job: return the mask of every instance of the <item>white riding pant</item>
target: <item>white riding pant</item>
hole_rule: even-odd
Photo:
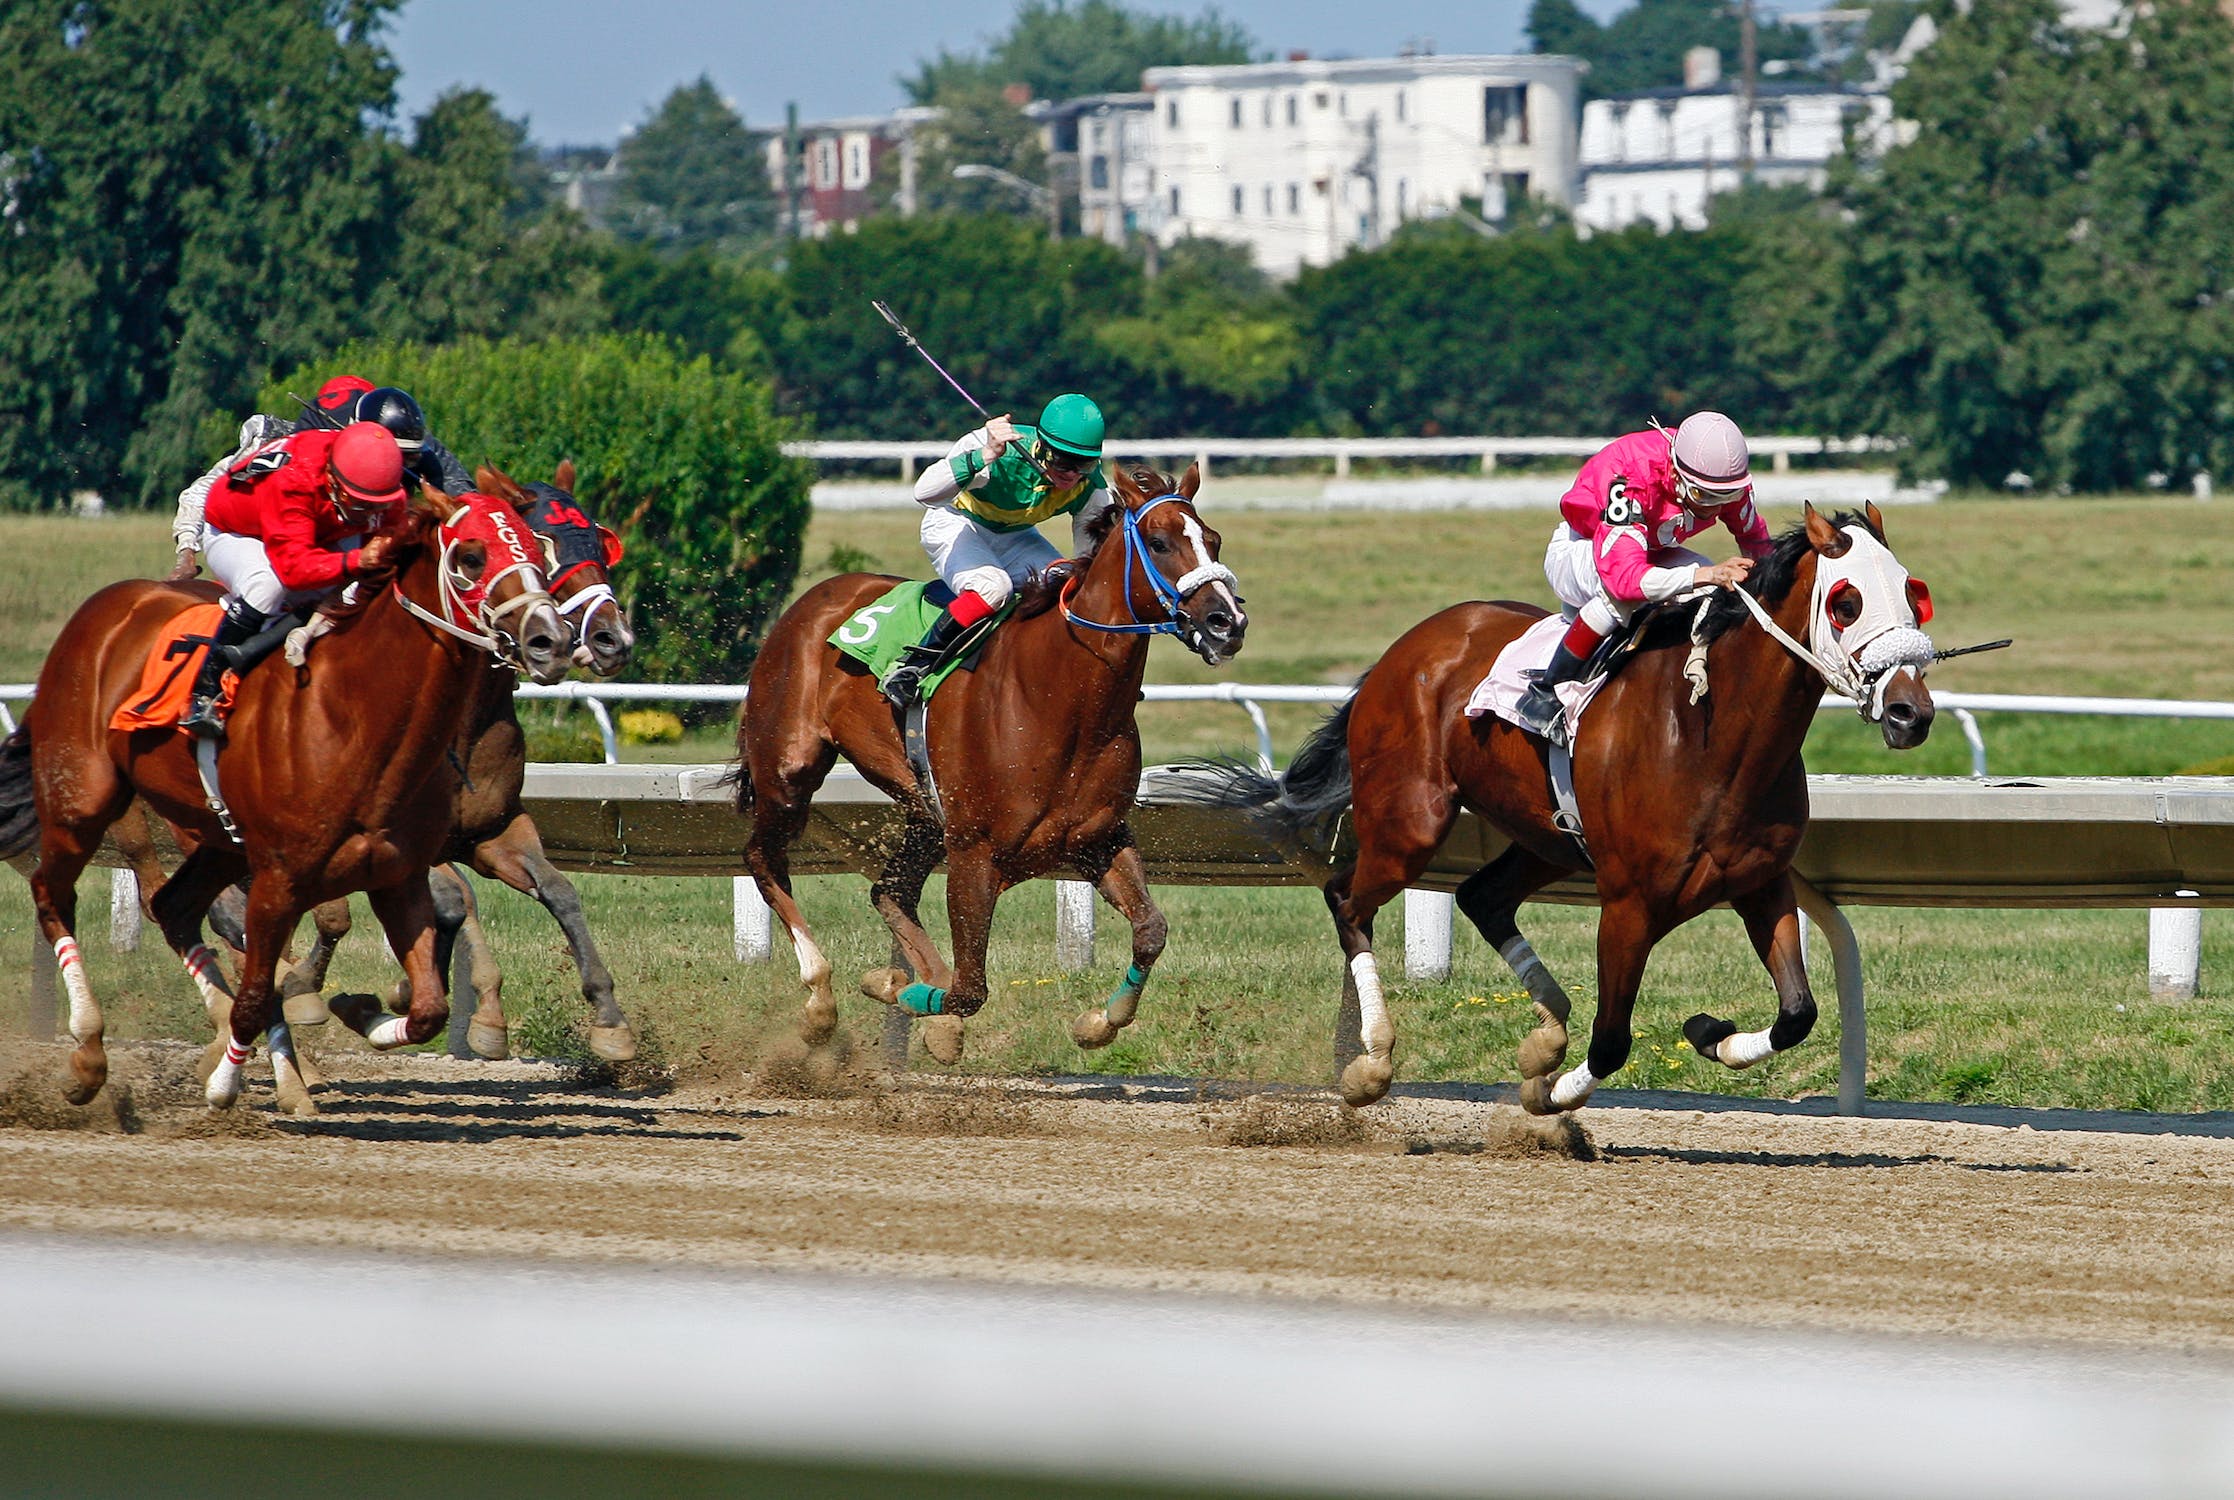
[[[926,508],[920,527],[920,538],[939,577],[957,593],[974,591],[996,610],[1008,600],[1017,585],[1061,558],[1061,552],[1035,529],[1007,533],[991,531],[961,512],[948,507]]]
[[[1642,602],[1616,599],[1607,590],[1597,572],[1594,539],[1576,534],[1564,520],[1553,530],[1545,557],[1546,577],[1562,605],[1562,615],[1570,620],[1580,616],[1602,636],[1628,620]],[[1711,559],[1684,547],[1653,548],[1648,555],[1653,567],[1711,566]]]
[[[269,616],[318,601],[334,592],[339,585],[311,590],[289,590],[273,569],[261,538],[219,531],[205,523],[201,533],[201,550],[211,575],[225,587],[228,595]],[[336,551],[351,551],[361,545],[362,538],[350,537],[334,544]]]

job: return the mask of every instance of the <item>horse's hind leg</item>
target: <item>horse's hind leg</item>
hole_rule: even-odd
[[[454,865],[444,864],[430,871],[430,885],[436,903],[438,927],[447,930],[448,943],[438,940],[437,960],[455,983],[462,958],[466,981],[476,1000],[461,1036],[453,1016],[450,1051],[456,1056],[500,1061],[509,1055],[508,1027],[502,1008],[502,973],[478,912],[478,904],[470,883]]]
[[[1527,987],[1539,1014],[1540,1024],[1521,1042],[1518,1052],[1523,1107],[1534,1113],[1548,1113],[1547,1079],[1565,1059],[1572,1002],[1519,930],[1516,918],[1520,903],[1567,872],[1516,844],[1462,883],[1456,895],[1457,905]]]
[[[1788,872],[1755,891],[1732,900],[1778,993],[1780,1013],[1767,1030],[1740,1033],[1734,1023],[1702,1012],[1690,1018],[1684,1026],[1685,1039],[1700,1056],[1713,1058],[1734,1069],[1742,1069],[1802,1042],[1811,1032],[1818,1013],[1802,957],[1795,893]]]
[[[73,1104],[89,1104],[106,1082],[105,1020],[94,997],[74,933],[78,880],[98,847],[103,833],[129,805],[131,792],[104,759],[66,781],[70,805],[57,806],[62,796],[48,796],[44,780],[36,786],[41,851],[30,881],[42,937],[52,946],[68,997],[70,1033],[76,1044],[69,1058],[71,1076],[64,1086],[65,1097]]]
[[[1126,829],[1124,844],[1101,863],[1101,868],[1081,867],[1094,879],[1103,897],[1128,920],[1132,929],[1131,963],[1103,1006],[1086,1012],[1073,1021],[1072,1038],[1080,1048],[1092,1049],[1108,1045],[1134,1018],[1150,972],[1167,943],[1168,924],[1149,892],[1143,862]]]
[[[1359,837],[1358,857],[1329,881],[1323,891],[1346,961],[1343,998],[1336,1029],[1338,1084],[1345,1101],[1356,1107],[1384,1098],[1393,1080],[1395,1031],[1387,1010],[1373,946],[1373,925],[1378,912],[1421,875],[1455,821],[1458,809],[1455,790],[1411,774],[1399,780],[1361,775],[1354,781],[1353,814]]]
[[[893,966],[864,973],[860,985],[862,993],[885,1004],[897,1004],[899,993],[913,980],[941,989],[951,988],[954,974],[920,920],[919,907],[921,893],[930,873],[945,853],[944,832],[927,818],[911,818],[904,827],[898,844],[870,888],[871,902],[895,937],[896,959],[908,965],[906,971]]]
[[[808,991],[801,1027],[801,1037],[810,1047],[826,1043],[837,1029],[838,1009],[830,981],[831,965],[815,941],[791,890],[788,848],[806,822],[811,797],[835,760],[835,749],[824,742],[814,759],[787,778],[754,767],[752,826],[745,849],[746,863],[762,894],[791,938],[799,964],[801,981]]]
[[[471,860],[476,871],[526,893],[542,904],[565,933],[581,984],[582,995],[594,1014],[588,1037],[592,1053],[609,1062],[631,1061],[637,1054],[637,1038],[615,997],[613,980],[591,934],[578,893],[566,876],[548,861],[533,821],[523,812],[514,817],[501,834],[476,846]],[[504,1026],[499,989],[482,992],[480,960],[477,956],[474,980],[478,1002],[473,1025],[500,1029]],[[478,954],[490,953],[468,896],[468,916]],[[492,958],[488,961],[493,984],[500,986]],[[478,1042],[474,1049],[485,1056],[503,1056],[484,1052]]]
[[[245,947],[239,992],[232,1003],[226,1051],[206,1082],[205,1097],[212,1108],[227,1109],[237,1102],[242,1086],[242,1070],[258,1039],[277,1019],[275,968],[303,909],[282,872],[266,868],[251,879],[244,919]],[[275,1070],[283,1053],[275,1040]]]
[[[441,1031],[449,1013],[445,981],[436,959],[436,908],[425,871],[365,894],[403,968],[410,997],[408,1014],[381,1018],[379,1004],[370,996],[344,996],[333,1004],[334,1014],[379,1050],[384,1051],[428,1041]]]
[[[328,970],[339,942],[353,927],[346,897],[319,904],[312,912],[314,935],[311,951],[301,960],[288,963],[280,980],[283,1014],[291,1025],[322,1025],[329,1015],[322,997]]]

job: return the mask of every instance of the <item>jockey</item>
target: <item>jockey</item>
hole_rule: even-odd
[[[265,446],[232,467],[210,497],[199,541],[214,577],[226,586],[223,615],[195,685],[184,727],[204,738],[221,739],[224,730],[215,710],[226,668],[242,674],[281,643],[296,620],[290,613],[272,630],[264,627],[285,611],[315,602],[386,561],[386,554],[358,543],[381,525],[390,507],[403,500],[404,457],[391,432],[375,422],[358,421],[341,428],[302,431]]]
[[[1577,679],[1599,644],[1643,603],[1664,601],[1702,586],[1735,587],[1772,547],[1771,535],[1753,503],[1747,444],[1736,424],[1720,412],[1703,411],[1688,417],[1672,435],[1658,424],[1617,439],[1588,461],[1561,502],[1562,521],[1554,530],[1546,555],[1546,575],[1572,623],[1547,666],[1537,673],[1515,710],[1531,732],[1564,744],[1567,724],[1553,687]],[[1733,533],[1744,556],[1717,564],[1678,544],[1719,521]]]
[[[166,581],[182,582],[196,576],[195,552],[199,542],[208,494],[227,471],[267,444],[311,427],[339,428],[358,420],[374,421],[389,429],[405,456],[407,472],[456,496],[472,489],[472,476],[448,449],[428,435],[420,406],[409,394],[392,387],[376,387],[362,377],[344,374],[326,382],[300,419],[255,413],[240,425],[236,449],[179,494],[173,532],[177,562]]]
[[[919,536],[938,574],[956,596],[945,612],[889,672],[882,689],[897,708],[912,704],[924,681],[969,628],[1000,610],[1018,583],[1060,559],[1061,553],[1035,529],[1039,523],[1065,513],[1073,517],[1074,552],[1082,549],[1081,528],[1086,513],[1110,501],[1107,482],[1099,466],[1105,423],[1099,407],[1083,394],[1064,394],[1047,403],[1037,426],[1015,426],[1005,414],[958,439],[944,459],[929,466],[918,479],[914,496],[926,508]]]

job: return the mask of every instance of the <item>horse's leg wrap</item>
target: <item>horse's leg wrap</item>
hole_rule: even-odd
[[[1387,1008],[1374,952],[1368,948],[1353,955],[1348,962],[1349,986],[1357,998],[1360,1040],[1364,1050],[1343,1068],[1338,1083],[1345,1101],[1355,1108],[1384,1098],[1393,1080],[1395,1032]]]
[[[74,937],[65,934],[53,943],[57,964],[69,998],[69,1028],[72,1039],[82,1045],[100,1036],[104,1028],[104,1018],[91,990],[81,953]]]
[[[945,1004],[948,991],[922,982],[912,982],[901,989],[895,999],[898,1006],[911,1014],[922,1016],[946,1014]]]
[[[1554,1109],[1563,1111],[1577,1109],[1590,1098],[1599,1082],[1586,1062],[1561,1076],[1550,1088],[1550,1102]]]

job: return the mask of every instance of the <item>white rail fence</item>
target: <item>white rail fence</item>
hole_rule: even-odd
[[[1355,460],[1475,459],[1482,473],[1493,473],[1503,459],[1592,456],[1613,437],[1445,436],[1425,437],[1226,438],[1220,437],[1149,439],[1113,438],[1104,443],[1107,451],[1133,457],[1196,462],[1208,477],[1214,459],[1285,460],[1330,460],[1336,477],[1348,477]],[[918,440],[814,440],[785,444],[785,452],[820,462],[894,463],[902,480],[912,482],[923,466],[944,456],[952,445],[949,438]],[[1802,435],[1775,435],[1748,438],[1751,453],[1768,457],[1775,473],[1789,472],[1794,457],[1827,457],[1892,453],[1899,446],[1891,440],[1871,437],[1836,438]]]

